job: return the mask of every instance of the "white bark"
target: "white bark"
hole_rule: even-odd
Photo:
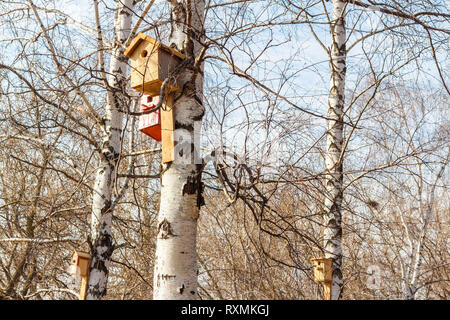
[[[107,101],[104,122],[105,134],[103,138],[102,153],[94,186],[91,219],[91,239],[92,245],[90,273],[86,299],[91,300],[101,299],[105,295],[108,277],[108,268],[111,256],[114,249],[111,233],[112,227],[112,219],[111,200],[116,167],[120,152],[122,127],[123,103],[122,93],[126,87],[126,80],[127,58],[123,55],[124,49],[119,43],[123,43],[127,40],[131,27],[132,10],[134,5],[134,0],[123,0],[118,2],[117,10],[114,23],[115,39],[116,44],[113,49],[110,61],[107,94]]]
[[[438,173],[432,186],[430,191],[430,195],[426,205],[426,210],[427,211],[423,212],[424,205],[422,203],[422,196],[420,196],[420,204],[419,202],[421,217],[422,215],[422,226],[416,249],[413,256],[410,259],[409,271],[408,275],[411,274],[411,281],[408,276],[405,280],[404,293],[404,297],[408,300],[415,300],[418,289],[419,272],[422,264],[423,259],[423,255],[422,255],[429,224],[435,200],[435,192],[438,181],[441,177],[447,165],[448,157],[440,168]],[[420,177],[422,180],[422,172],[420,171]],[[420,187],[420,192],[422,192],[422,187]],[[413,247],[411,245],[411,251],[413,251]],[[420,181],[421,185],[424,182]]]
[[[343,280],[342,275],[342,230],[341,221],[342,217],[341,210],[343,195],[343,170],[342,157],[343,135],[343,118],[346,65],[346,49],[345,44],[346,40],[345,19],[345,3],[340,0],[333,0],[332,7],[332,18],[330,29],[332,42],[331,49],[331,59],[330,64],[331,74],[330,89],[328,101],[328,115],[326,141],[327,148],[325,158],[326,174],[326,195],[324,203],[324,242],[325,258],[333,258],[333,273],[331,293],[331,299],[336,300],[342,297]]]
[[[176,136],[184,138],[185,145],[182,156],[179,148],[175,148],[175,161],[163,165],[163,171],[161,181],[161,200],[158,221],[158,233],[156,247],[154,277],[154,299],[174,300],[197,299],[197,277],[198,269],[197,262],[196,243],[197,223],[200,207],[203,203],[202,193],[201,172],[202,166],[194,163],[194,155],[197,150],[190,152],[194,142],[194,123],[201,121],[204,111],[202,100],[202,88],[203,80],[201,64],[198,75],[194,69],[195,61],[202,48],[196,39],[200,39],[203,28],[204,1],[172,0],[171,5],[172,23],[171,27],[170,44],[175,46],[186,55],[185,67],[180,75],[185,84],[182,93],[175,94],[174,113]],[[196,77],[194,82],[189,83],[194,73]]]

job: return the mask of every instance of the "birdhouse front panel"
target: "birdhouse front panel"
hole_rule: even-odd
[[[156,40],[145,35],[140,32],[123,54],[131,59],[131,87],[139,91],[153,96],[160,94],[162,84],[164,80],[170,76],[185,56],[176,50],[164,45]],[[166,92],[169,93],[178,90],[179,86],[176,75],[171,83],[166,85]]]
[[[139,123],[138,127],[140,131],[146,134],[156,140],[161,142],[161,115],[160,108],[150,113],[139,116]],[[159,96],[155,96],[153,97],[149,95],[144,94],[141,98],[141,111],[146,111],[154,109],[157,105],[159,101]]]
[[[85,277],[88,275],[89,269],[90,259],[90,255],[89,253],[84,251],[75,250],[72,254],[71,263],[71,269],[73,270],[77,270],[74,272],[78,273],[78,269],[81,277]]]
[[[88,275],[89,271],[89,269],[90,259],[81,258],[79,262],[80,276],[82,277],[86,277]]]
[[[332,280],[332,259],[328,258],[316,258],[311,260],[314,262],[314,281],[317,282],[331,282]]]

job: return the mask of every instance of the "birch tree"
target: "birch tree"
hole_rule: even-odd
[[[429,232],[429,227],[433,212],[436,205],[435,197],[436,195],[436,188],[449,162],[450,150],[449,148],[446,155],[442,160],[442,164],[432,178],[431,184],[429,192],[425,194],[424,189],[425,180],[422,171],[422,163],[417,163],[419,176],[417,180],[418,186],[418,196],[419,200],[418,207],[420,220],[419,234],[416,242],[412,238],[407,224],[403,224],[406,230],[409,245],[408,249],[409,253],[407,263],[402,264],[402,271],[404,279],[403,288],[403,294],[406,300],[415,300],[419,289],[419,280],[422,268],[423,260],[423,254],[426,237]]]
[[[161,176],[161,190],[160,209],[158,217],[158,233],[156,245],[154,279],[154,299],[166,299],[177,300],[197,298],[197,255],[196,246],[197,224],[200,208],[203,202],[201,175],[203,165],[195,163],[198,153],[195,134],[199,134],[197,126],[204,114],[203,97],[203,72],[202,61],[204,53],[202,42],[204,36],[203,21],[205,6],[205,1],[171,0],[171,29],[169,39],[170,45],[186,55],[184,63],[184,68],[179,75],[182,80],[182,92],[175,95],[173,109],[177,146],[184,145],[175,149],[175,160],[163,165]]]
[[[343,159],[342,155],[343,139],[343,121],[345,98],[346,52],[346,40],[345,11],[346,7],[345,3],[340,0],[332,0],[332,16],[330,24],[331,41],[330,58],[330,65],[331,77],[330,90],[328,100],[328,114],[326,138],[326,153],[325,158],[326,172],[326,190],[324,206],[324,247],[325,257],[333,259],[333,267],[331,293],[331,299],[336,300],[342,297],[343,278],[342,271],[342,228],[341,224],[342,218],[343,180]]]
[[[91,240],[92,245],[90,273],[86,299],[101,299],[106,294],[108,275],[108,269],[114,248],[112,236],[112,217],[113,213],[112,200],[112,195],[118,162],[121,151],[122,128],[123,116],[126,105],[127,83],[126,79],[127,67],[127,58],[123,55],[125,44],[130,35],[132,15],[134,4],[133,0],[117,1],[114,22],[114,39],[107,79],[106,72],[101,72],[107,92],[105,115],[103,121],[104,125],[102,141],[102,149],[94,186],[91,219]],[[102,34],[98,6],[98,2],[94,0],[95,15],[97,26],[99,49],[98,47],[99,64],[100,70],[105,70],[103,54]]]

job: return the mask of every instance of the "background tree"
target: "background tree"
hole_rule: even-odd
[[[138,1],[130,11],[123,1],[90,2],[83,6],[64,6],[60,1],[2,1],[0,48],[7,53],[0,58],[1,88],[0,142],[2,175],[0,205],[0,286],[3,299],[76,299],[77,289],[65,271],[73,248],[91,250],[89,245],[100,229],[108,251],[94,253],[93,270],[100,268],[91,290],[91,298],[118,299],[185,298],[198,281],[198,294],[201,299],[233,298],[308,299],[321,297],[321,287],[313,282],[311,258],[326,253],[323,205],[331,199],[326,183],[331,176],[326,169],[328,123],[337,130],[342,124],[342,147],[336,162],[346,164],[332,176],[342,176],[341,225],[335,231],[342,229],[342,282],[339,290],[343,299],[414,298],[444,299],[448,296],[447,199],[448,169],[440,169],[447,163],[448,123],[445,114],[448,97],[444,59],[448,50],[447,3],[392,2],[378,3],[375,11],[371,2],[340,2],[346,13],[346,63],[341,122],[328,115],[331,72],[340,55],[332,55],[333,2],[297,1],[212,1],[204,4],[204,11],[187,10],[186,16],[170,8],[192,7],[194,2]],[[125,61],[114,61],[139,30],[189,53],[184,72],[188,84],[175,105],[186,114],[175,112],[184,138],[192,142],[196,128],[192,122],[202,117],[202,164],[189,166],[181,162],[160,168],[160,147],[136,130],[137,94],[125,86]],[[162,275],[171,275],[173,270],[161,268],[163,247],[175,240],[162,238],[174,221],[164,213],[175,204],[196,218],[187,221],[189,254],[179,270],[190,282],[168,277],[154,296],[155,264]],[[101,214],[102,197],[95,208],[95,181],[107,181],[104,191],[111,194],[109,208]],[[194,255],[196,222],[198,213],[198,251]],[[171,203],[169,185],[181,196]],[[96,228],[97,217],[111,222]],[[431,205],[428,224],[422,219]],[[191,180],[167,179],[176,175]],[[108,171],[98,171],[99,166],[108,165]],[[111,180],[96,179],[105,173]],[[198,209],[202,194],[205,205]]]

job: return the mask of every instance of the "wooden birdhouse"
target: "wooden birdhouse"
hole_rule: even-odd
[[[81,282],[79,298],[81,300],[85,300],[87,291],[88,283],[89,270],[91,255],[87,252],[78,250],[74,250],[72,254],[70,270],[73,275],[78,275],[78,271],[81,278]]]
[[[315,258],[311,260],[314,262],[314,281],[317,282],[331,282],[332,280],[332,259],[330,258]]]
[[[139,116],[139,122],[138,129],[142,132],[156,140],[161,142],[161,114],[160,109]],[[159,101],[160,96],[155,96],[153,97],[149,95],[144,94],[141,98],[141,110],[142,112],[151,110],[155,109]]]
[[[174,160],[174,130],[173,107],[173,95],[167,95],[161,104],[161,108],[152,112],[140,115],[138,128],[140,131],[158,141],[162,141],[162,162],[165,163],[170,162]],[[148,111],[156,108],[160,100],[160,96],[152,96],[144,94],[141,98],[141,111]]]
[[[87,252],[78,250],[74,250],[72,254],[71,263],[71,270],[73,270],[77,273],[78,269],[81,277],[87,277],[89,270],[90,258],[90,254]]]
[[[131,87],[139,91],[152,96],[159,95],[163,81],[170,76],[177,66],[185,57],[182,53],[161,43],[156,40],[140,32],[123,54],[131,59]],[[166,85],[166,92],[173,92],[179,89],[179,85],[176,76],[173,82]]]

